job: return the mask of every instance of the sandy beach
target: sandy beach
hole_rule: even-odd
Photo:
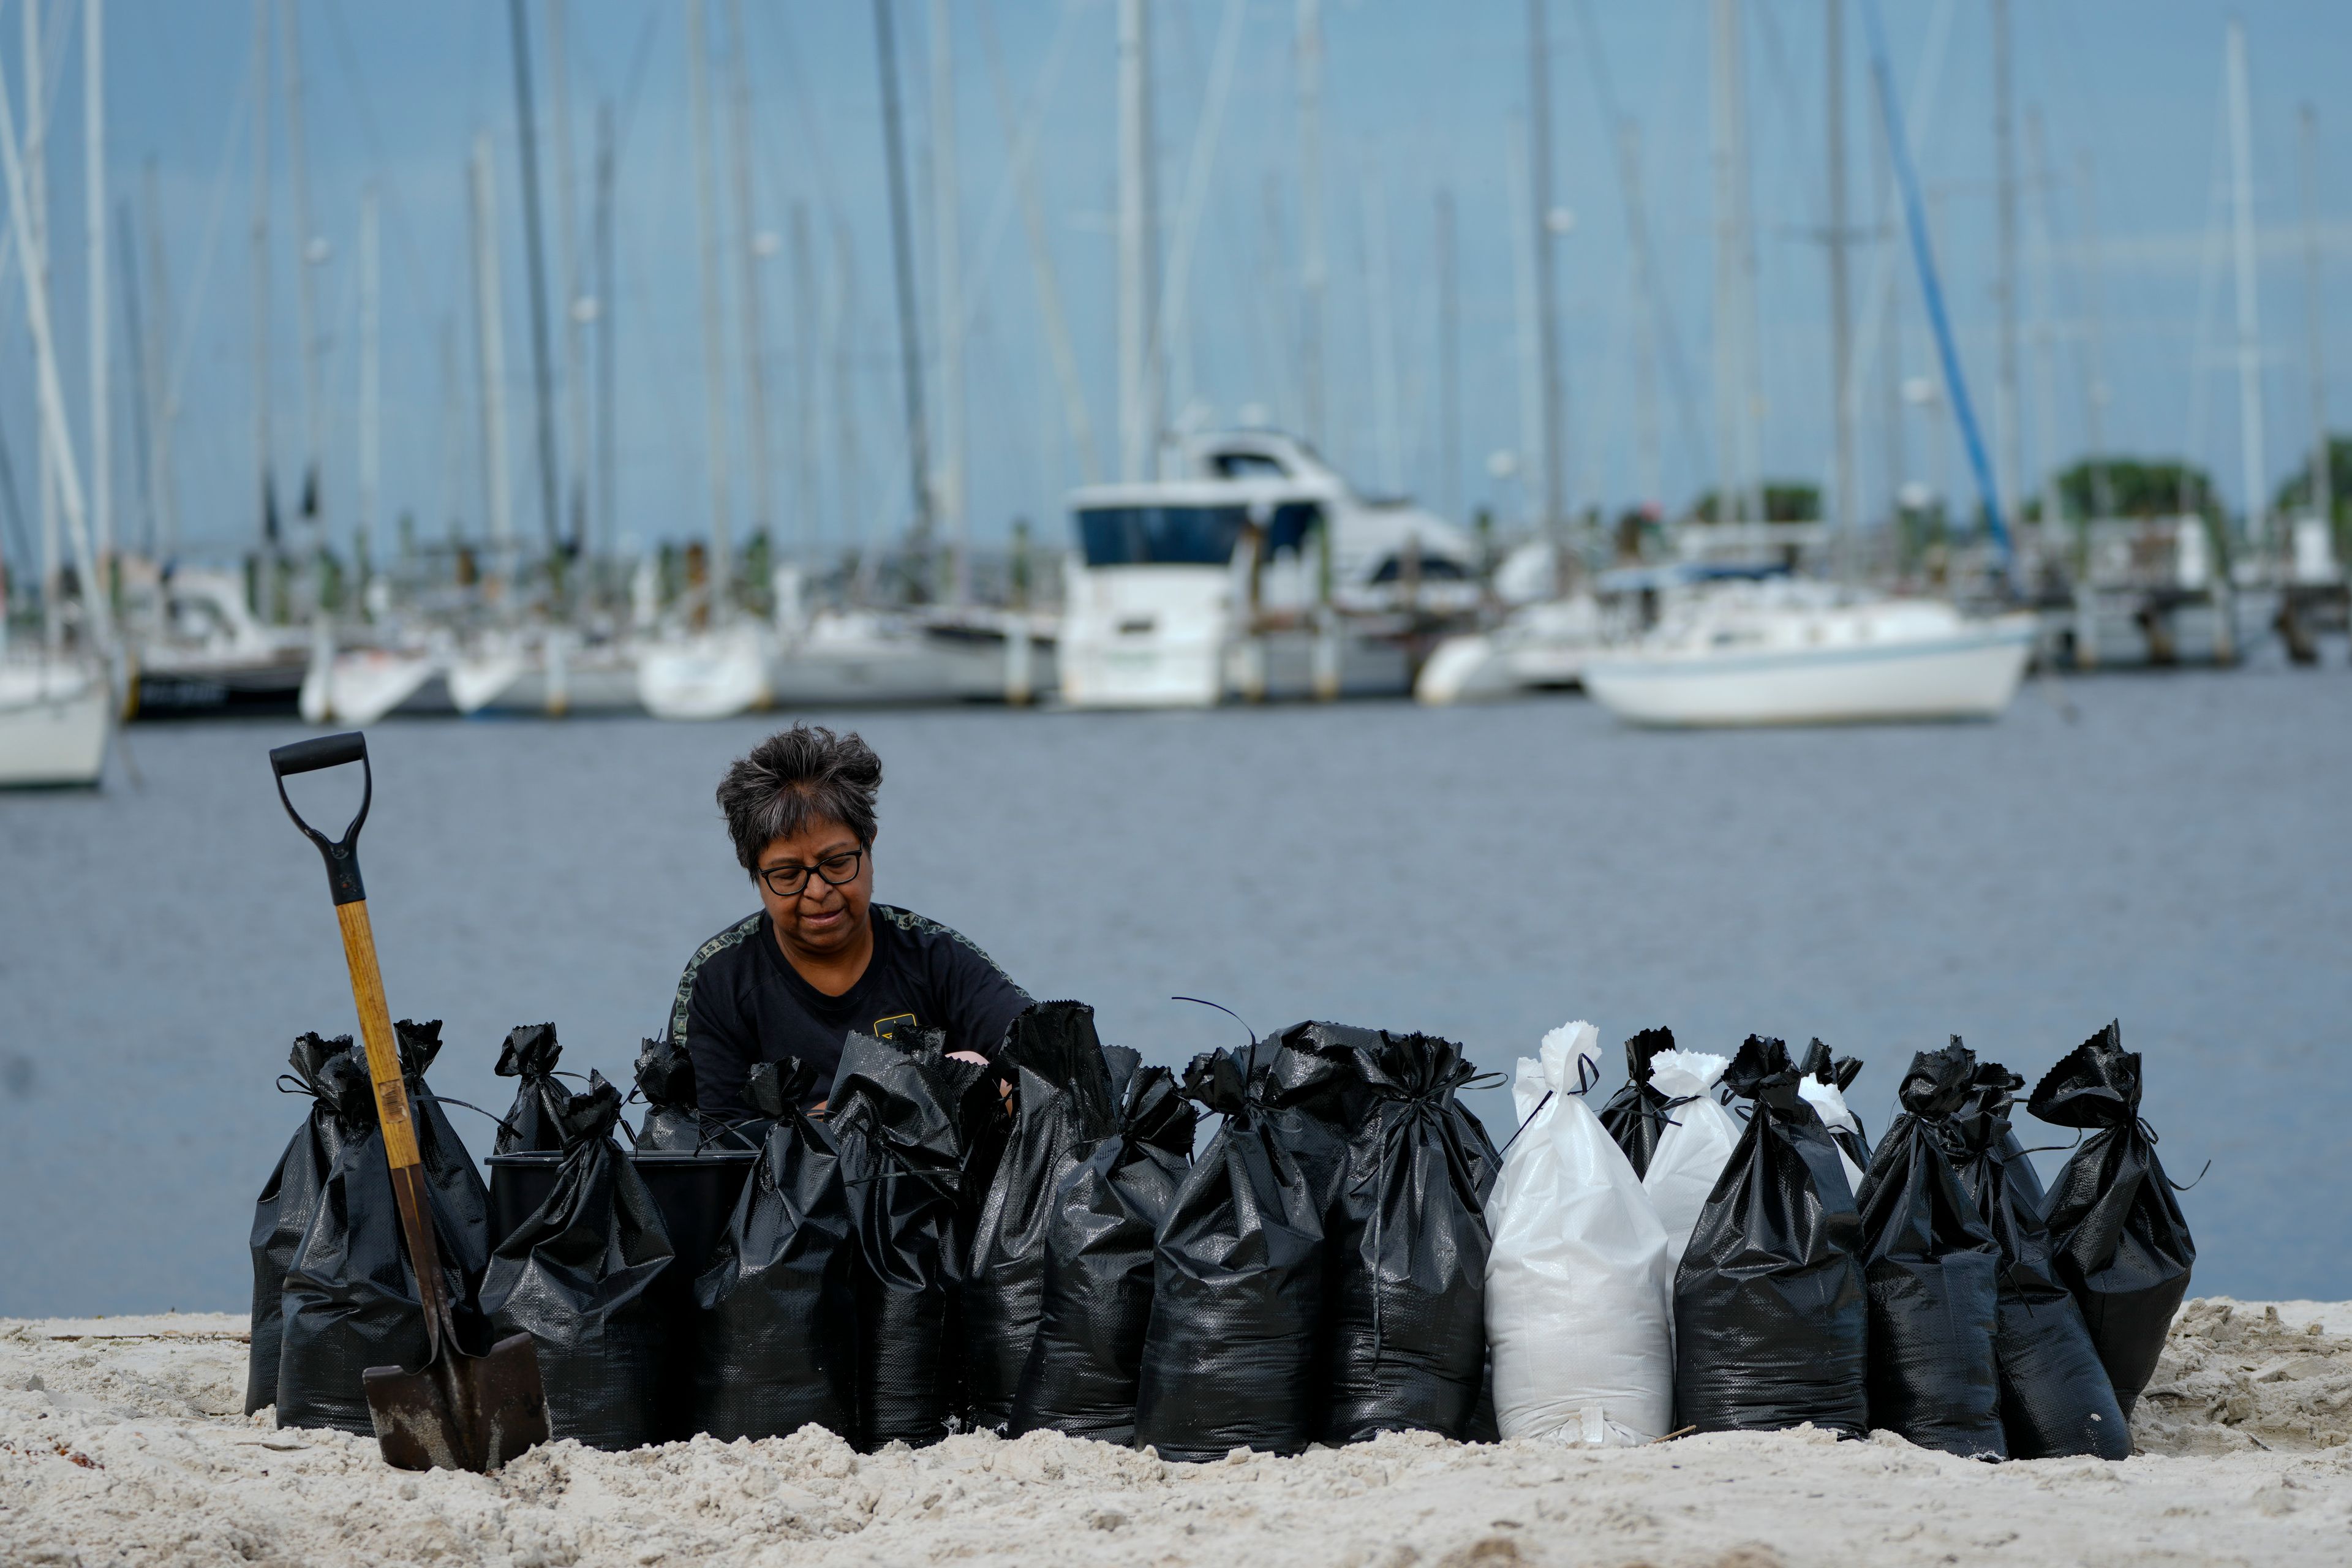
[[[763,1443],[695,1441],[612,1456],[559,1441],[489,1477],[390,1471],[370,1441],[241,1416],[246,1325],[236,1314],[0,1321],[0,1560],[12,1564],[479,1563],[510,1568],[687,1563],[729,1565],[925,1562],[1203,1564],[1595,1564],[1954,1563],[2342,1563],[2352,1547],[2352,1303],[2250,1303],[2214,1299],[2189,1302],[2134,1426],[2141,1454],[2120,1465],[2071,1459],[1987,1466],[1918,1449],[1887,1434],[1845,1445],[1811,1432],[1690,1437],[1640,1449],[1591,1452],[1524,1442],[1477,1447],[1410,1436],[1286,1459],[1244,1454],[1199,1468],[1060,1436],[958,1436],[930,1449],[861,1456],[818,1429]]]

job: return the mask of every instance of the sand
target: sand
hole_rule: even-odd
[[[1704,1564],[1729,1568],[1808,1563],[2343,1563],[2352,1557],[2352,1341],[2347,1304],[2209,1301],[2188,1304],[2134,1427],[2143,1453],[2122,1465],[2074,1459],[1988,1466],[1920,1450],[1887,1435],[1842,1445],[1814,1432],[1693,1437],[1644,1448],[1591,1453],[1527,1442],[1476,1447],[1412,1436],[1286,1459],[1244,1455],[1199,1468],[1059,1436],[959,1436],[929,1450],[860,1456],[820,1430],[761,1443],[698,1441],[614,1456],[559,1442],[525,1456],[496,1478],[390,1471],[369,1441],[243,1417],[244,1321],[226,1313],[108,1320],[0,1321],[0,1564],[495,1564],[520,1568],[570,1565],[1017,1563],[1027,1568],[1102,1562],[1233,1568],[1306,1565]]]

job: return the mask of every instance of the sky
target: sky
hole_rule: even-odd
[[[377,192],[381,288],[379,561],[406,515],[420,537],[484,537],[501,509],[527,549],[543,535],[510,13],[496,0],[110,0],[103,48],[115,535],[141,544],[160,527],[137,421],[171,398],[169,489],[183,557],[229,560],[257,541],[256,299],[267,305],[269,457],[288,513],[315,445],[328,539],[345,549],[361,510],[362,192]],[[709,531],[714,449],[732,538],[765,521],[781,548],[819,556],[899,537],[911,516],[873,6],[859,0],[746,0],[706,5],[721,387],[712,437],[686,0],[527,0],[545,228],[551,432],[560,492],[583,461],[593,498],[601,439],[574,440],[566,396],[565,257],[578,271],[583,344],[611,329],[613,505],[592,507],[593,542],[627,552]],[[1525,389],[1529,6],[1503,1],[1325,0],[1323,447],[1362,489],[1407,492],[1460,520],[1490,507],[1507,531],[1528,516],[1536,422]],[[2242,505],[2237,300],[2228,263],[2223,58],[2230,7],[2206,0],[2038,0],[2011,4],[2019,224],[2017,440],[2024,489],[2090,449],[2095,414],[2109,453],[2189,455]],[[1065,493],[1088,472],[1045,331],[1009,150],[1030,124],[1043,224],[1100,468],[1116,472],[1116,0],[893,0],[932,447],[941,447],[935,56],[943,16],[964,337],[966,524],[976,545],[998,544],[1017,518],[1062,542]],[[1574,505],[1684,507],[1715,481],[1718,453],[1709,0],[1548,0],[1555,270],[1564,381],[1563,469]],[[1306,425],[1296,0],[1149,0],[1162,272],[1170,274],[1187,189],[1199,191],[1183,328],[1167,347],[1174,423]],[[2336,0],[2246,0],[2264,484],[2298,468],[2314,429],[2300,108],[2313,104],[2322,362],[2351,368],[2352,114],[2328,91],[2352,51],[2352,8]],[[1766,476],[1821,483],[1832,466],[1823,0],[1738,0],[1755,273],[1757,436]],[[1991,0],[1877,0],[1969,391],[1990,436],[2001,409]],[[1882,516],[1898,482],[1970,499],[1947,401],[1903,402],[1935,384],[1936,359],[1908,254],[1890,244],[1862,0],[1845,0],[1845,96],[1855,330],[1865,340],[1856,491],[1864,517]],[[91,466],[83,4],[38,0],[47,71],[50,289],[72,442]],[[36,531],[37,412],[22,275],[12,251],[0,281],[0,418],[21,513],[0,535],[16,561]],[[467,167],[478,135],[489,146],[506,503],[493,494]],[[1452,204],[1458,287],[1458,441],[1447,451],[1438,289],[1440,203]],[[600,293],[591,240],[599,110],[614,127],[614,286]],[[289,22],[299,67],[310,222],[303,233],[288,134]],[[0,5],[0,59],[23,127],[26,0]],[[254,267],[256,97],[268,102],[267,279]],[[1235,47],[1217,135],[1200,134],[1228,17]],[[306,417],[299,277],[312,290],[317,395]],[[764,388],[764,486],[751,442],[751,365]],[[252,69],[257,15],[271,28],[267,92]],[[1638,132],[1637,187],[1622,178],[1620,126]],[[748,182],[734,159],[738,83],[747,107]],[[1648,212],[1647,261],[1629,239],[1629,197]],[[566,246],[558,87],[572,145]],[[560,85],[548,45],[560,13],[566,45]],[[747,326],[745,273],[756,278],[759,331]],[[1659,325],[1643,354],[1643,300]]]

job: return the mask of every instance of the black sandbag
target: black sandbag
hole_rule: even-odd
[[[1724,1077],[1727,1088],[1753,1102],[1752,1114],[1696,1222],[1675,1284],[1676,1422],[1704,1431],[1781,1429],[1808,1422],[1843,1436],[1861,1437],[1866,1429],[1867,1305],[1859,1263],[1860,1221],[1834,1145],[1818,1117],[1797,1092],[1799,1076],[1782,1041],[1749,1036]]]
[[[418,1023],[405,1018],[394,1025],[394,1040],[410,1100],[422,1170],[436,1194],[442,1229],[440,1239],[452,1262],[463,1269],[467,1286],[461,1300],[470,1303],[487,1266],[489,1247],[488,1192],[480,1171],[438,1100],[425,1084],[425,1076],[442,1048],[440,1019]]]
[[[1059,1184],[1085,1149],[1111,1133],[1117,1125],[1109,1074],[1089,1005],[1073,1001],[1034,1002],[1012,1020],[992,1069],[1013,1074],[1014,1112],[967,1252],[962,1316],[969,1419],[973,1428],[1001,1432],[1009,1426],[1042,1310],[1047,1236]]]
[[[1800,1067],[1801,1072],[1821,1083],[1835,1087],[1843,1098],[1865,1064],[1859,1058],[1849,1057],[1832,1058],[1829,1046],[1817,1037],[1812,1038]],[[1831,1136],[1843,1149],[1857,1169],[1867,1173],[1874,1156],[1863,1121],[1849,1101],[1847,1108],[1854,1121],[1853,1129],[1830,1128]]]
[[[1370,1113],[1349,1132],[1349,1173],[1327,1223],[1328,1295],[1324,1331],[1321,1441],[1337,1446],[1366,1440],[1385,1430],[1418,1430],[1463,1438],[1481,1391],[1486,1368],[1485,1281],[1490,1241],[1483,1210],[1501,1162],[1482,1126],[1455,1094],[1476,1072],[1456,1044],[1433,1036],[1381,1033],[1343,1047],[1370,1096]]]
[[[1184,1092],[1226,1120],[1180,1187],[1155,1239],[1153,1302],[1139,1380],[1135,1441],[1169,1460],[1202,1462],[1221,1458],[1238,1447],[1278,1454],[1300,1453],[1318,1432],[1318,1349],[1324,1301],[1323,1209],[1314,1175],[1279,1132],[1275,1105],[1285,1082],[1318,1075],[1285,1058],[1298,1055],[1270,1039],[1238,1056],[1223,1050],[1195,1058],[1184,1072]]]
[[[1917,1052],[1898,1092],[1904,1114],[1888,1129],[1865,1175],[1860,1194],[1863,1266],[1869,1303],[1868,1404],[1871,1424],[1918,1445],[1966,1457],[1998,1460],[2007,1457],[1996,1352],[1999,1254],[1992,1237],[1945,1152],[1949,1121],[1972,1093],[1975,1061],[1957,1042],[1939,1052]]]
[[[1995,1062],[1978,1066],[1972,1093],[1950,1123],[1956,1168],[1998,1246],[2000,1262],[1996,1354],[2000,1366],[2004,1430],[2011,1457],[2019,1458],[2088,1456],[2118,1460],[2131,1457],[2131,1440],[2126,1423],[2078,1306],[2053,1268],[2043,1214],[2044,1194],[2031,1162],[2010,1126],[2011,1106],[2023,1079]]]
[[[814,1069],[796,1060],[752,1065],[744,1088],[745,1102],[770,1123],[766,1139],[709,1267],[693,1285],[697,1308],[694,1427],[722,1440],[786,1436],[812,1423],[855,1440],[857,1336],[850,1206],[836,1150],[826,1130],[799,1109],[817,1082]]]
[[[527,1331],[533,1337],[554,1437],[608,1450],[632,1448],[660,1438],[656,1405],[668,1330],[659,1286],[674,1258],[672,1246],[651,1194],[613,1138],[621,1110],[621,1092],[592,1069],[587,1091],[569,1097],[551,1119],[563,1153],[551,1193],[494,1251],[482,1288],[481,1305],[499,1338]]]
[[[962,1273],[957,1238],[961,1100],[975,1079],[945,1057],[943,1033],[918,1029],[888,1041],[853,1032],[846,1037],[829,1099],[827,1123],[838,1152],[857,1254],[854,1285],[860,1337],[856,1369],[858,1443],[871,1450],[898,1440],[920,1447],[948,1436],[955,1425],[961,1373],[959,1312]]]
[[[1266,1067],[1259,1112],[1274,1138],[1289,1151],[1309,1181],[1320,1215],[1328,1222],[1350,1177],[1351,1135],[1371,1115],[1372,1097],[1358,1064],[1358,1052],[1379,1047],[1381,1032],[1361,1026],[1311,1021],[1296,1024],[1253,1046],[1253,1057]]]
[[[1104,1050],[1118,1109],[1117,1131],[1087,1148],[1057,1185],[1046,1227],[1045,1268],[1037,1328],[1015,1399],[1011,1436],[1044,1429],[1123,1445],[1132,1443],[1142,1353],[1152,1306],[1154,1237],[1185,1176],[1195,1135],[1196,1113],[1166,1068],[1142,1066],[1136,1051],[1110,1046]]]
[[[2121,1048],[2119,1023],[2112,1022],[2058,1063],[2034,1089],[2027,1107],[2035,1117],[2059,1126],[2096,1129],[2071,1155],[2047,1195],[2044,1215],[2057,1275],[2074,1296],[2126,1419],[2154,1373],[2173,1317],[2188,1289],[2196,1247],[2155,1147],[2156,1136],[2140,1117],[2142,1057]]]
[[[554,1075],[560,1049],[552,1022],[513,1027],[504,1040],[494,1069],[498,1076],[520,1079],[517,1094],[503,1122],[493,1152],[558,1152],[564,1146],[559,1124],[570,1095]]]
[[[716,1148],[743,1150],[758,1148],[766,1130],[758,1120],[738,1124],[701,1110],[692,1058],[684,1046],[665,1037],[643,1038],[635,1068],[635,1097],[647,1105],[634,1141],[635,1149],[692,1153]]]
[[[308,1094],[312,1102],[302,1125],[294,1133],[256,1202],[248,1242],[254,1278],[249,1331],[248,1373],[245,1412],[248,1416],[276,1403],[282,1338],[284,1279],[306,1234],[341,1141],[331,1101],[321,1083],[320,1073],[328,1060],[350,1051],[352,1042],[349,1035],[329,1040],[307,1032],[294,1040],[289,1056],[293,1087],[281,1075],[281,1092]]]
[[[1671,1119],[1671,1099],[1652,1085],[1652,1060],[1657,1054],[1676,1049],[1672,1031],[1664,1027],[1643,1029],[1623,1042],[1629,1079],[1599,1110],[1601,1124],[1626,1155],[1637,1178],[1645,1175],[1659,1139]]]
[[[355,1048],[331,1058],[320,1069],[319,1085],[337,1125],[338,1146],[309,1226],[286,1275],[277,1397],[278,1426],[332,1427],[362,1436],[373,1435],[362,1374],[369,1368],[394,1365],[415,1369],[425,1363],[428,1344],[415,1275],[410,1267],[364,1056]],[[427,1185],[428,1218],[441,1237],[444,1290],[452,1303],[464,1301],[467,1282],[446,1244],[451,1228],[437,1191]]]

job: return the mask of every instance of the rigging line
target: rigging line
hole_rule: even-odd
[[[1023,165],[1033,157],[1045,112],[1066,55],[1078,6],[1066,3],[1024,112],[1024,123],[998,187],[969,271],[959,285],[963,304],[961,330],[969,335],[980,313],[982,293],[996,251],[1014,210]],[[978,0],[977,10],[985,26],[988,11],[987,0]]]
[[[1620,153],[1620,191],[1629,208],[1629,226],[1638,254],[1637,263],[1647,276],[1650,309],[1675,408],[1687,458],[1699,469],[1707,468],[1707,448],[1669,293],[1654,284],[1658,275],[1641,184],[1642,165]],[[1577,0],[1577,15],[1586,47],[1585,53],[1612,135],[1622,142],[1622,129],[1639,123],[1619,110],[1607,59],[1590,0]]]
[[[328,0],[325,8],[338,63],[350,88],[362,128],[377,167],[374,176],[383,187],[395,238],[413,285],[424,298],[428,274],[416,246],[392,171],[394,164],[385,151],[341,8],[341,0]]]
[[[1995,552],[1997,570],[2006,582],[2014,571],[2014,559],[1998,492],[1962,372],[1930,244],[1916,173],[1894,89],[1882,20],[1875,0],[1863,0],[1862,10],[1869,44],[1871,69],[1878,87],[1878,105],[1903,203],[1916,268],[1936,340],[1949,398],[1961,433]]]
[[[1247,0],[1227,0],[1199,122],[1191,152],[1172,247],[1167,262],[1160,311],[1146,346],[1145,363],[1151,365],[1164,361],[1175,332],[1186,327],[1190,268],[1231,89]],[[1189,398],[1194,389],[1189,385],[1183,389]]]
[[[613,164],[616,175],[623,160],[650,59],[652,45],[665,8],[661,0],[650,0],[635,42],[628,79],[624,88],[620,112],[614,138]]]
[[[809,149],[819,194],[830,225],[844,228],[848,226],[846,209],[840,195],[822,124],[811,110],[812,98],[800,73],[796,44],[787,23],[785,6],[756,6],[756,12],[769,20],[803,138]]]
[[[1891,305],[1896,268],[1899,264],[1899,247],[1890,246],[1880,250],[1873,262],[1872,273],[1848,364],[1848,414],[1858,419],[1868,368],[1879,353],[1881,337]],[[1940,0],[1931,16],[1922,56],[1912,80],[1910,100],[1917,112],[1908,122],[1908,155],[1916,160],[1937,112],[1950,29],[1956,7],[1952,0]]]

